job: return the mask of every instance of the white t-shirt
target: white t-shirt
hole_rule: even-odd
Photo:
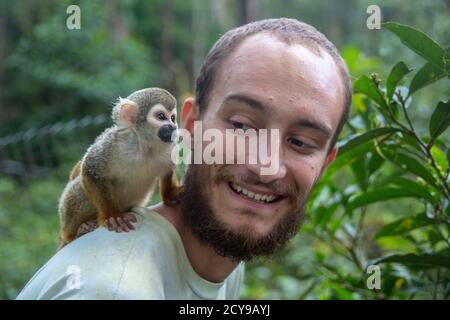
[[[187,257],[180,235],[172,224],[161,215],[147,208],[135,208],[136,218],[135,229],[127,233],[117,233],[100,228],[73,241],[57,253],[35,274],[16,299],[237,299],[243,279],[244,264],[240,263],[232,273],[221,283],[213,283],[202,278],[194,271]]]

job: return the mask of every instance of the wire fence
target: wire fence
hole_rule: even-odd
[[[102,115],[96,116],[87,116],[81,119],[75,119],[65,122],[59,122],[39,128],[33,128],[0,138],[0,175],[7,175],[21,182],[26,182],[28,179],[48,175],[66,161],[73,161],[75,157],[81,157],[87,145],[93,142],[93,139],[105,128],[109,121],[109,117]]]

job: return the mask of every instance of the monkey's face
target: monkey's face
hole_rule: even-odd
[[[148,112],[146,120],[148,126],[152,134],[152,135],[156,135],[157,139],[162,143],[167,144],[175,142],[177,135],[176,108],[169,111],[166,107],[161,104],[157,104],[152,106]]]

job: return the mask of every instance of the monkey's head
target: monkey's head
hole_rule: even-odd
[[[154,143],[156,139],[163,144],[169,144],[173,142],[172,137],[176,137],[177,128],[176,115],[176,99],[166,90],[159,88],[147,88],[134,92],[125,99],[120,98],[114,107],[113,112],[113,119],[117,125],[127,127],[133,130],[146,141],[150,143]]]

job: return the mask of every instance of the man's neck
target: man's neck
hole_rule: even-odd
[[[150,208],[159,213],[174,225],[174,226],[179,233],[181,238],[188,258],[193,268],[198,275],[211,282],[219,283],[225,280],[228,276],[236,267],[239,263],[229,258],[223,257],[217,254],[214,249],[200,242],[197,236],[191,232],[191,230],[185,226],[182,220],[182,213],[179,206],[174,207],[170,207],[160,203]]]

